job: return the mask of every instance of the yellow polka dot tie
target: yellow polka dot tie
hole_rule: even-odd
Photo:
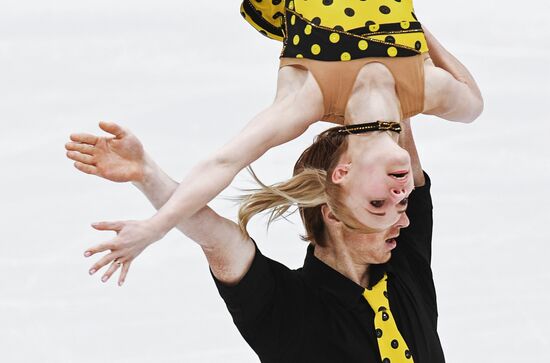
[[[363,295],[375,313],[374,324],[382,363],[410,363],[414,362],[413,358],[405,341],[399,331],[390,309],[387,291],[387,274],[374,286],[370,289],[365,289]]]

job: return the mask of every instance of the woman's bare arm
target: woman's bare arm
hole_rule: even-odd
[[[269,149],[289,141],[299,136],[313,123],[319,120],[323,112],[322,94],[314,78],[306,71],[287,67],[280,70],[277,97],[274,104],[256,116],[237,136],[207,159],[197,165],[191,170],[171,197],[158,212],[155,216],[147,220],[148,228],[158,232],[161,236],[175,226],[179,220],[188,218],[214,198],[229,185],[237,173],[264,154]]]

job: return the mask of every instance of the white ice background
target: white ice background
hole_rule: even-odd
[[[90,1],[3,0],[0,6],[0,362],[215,362],[236,363],[259,362],[256,356],[240,336],[212,282],[204,257],[194,243],[175,231],[145,251],[133,264],[125,286],[119,289],[113,281],[105,284],[87,274],[91,262],[82,257],[85,248],[109,238],[110,234],[93,231],[88,224],[97,220],[144,219],[154,210],[136,189],[78,173],[65,157],[63,145],[72,131],[97,132],[98,120],[115,120],[132,129],[143,141],[148,152],[178,181],[193,165],[238,132],[252,116],[270,103],[274,95],[279,44],[260,36],[239,17],[239,1],[142,0]],[[422,21],[473,72],[484,94],[487,108],[473,125],[456,124],[425,116],[415,117],[413,126],[423,165],[432,177],[435,210],[433,267],[439,302],[439,331],[448,362],[550,362],[549,269],[550,153],[546,144],[549,134],[550,76],[549,3],[545,1],[448,1],[416,0],[416,11]],[[299,241],[300,221],[296,217],[276,223],[266,232],[265,219],[255,218],[251,230],[264,253],[294,268],[301,266],[306,245]],[[296,157],[327,124],[317,124],[297,140],[272,150],[253,165],[264,182],[276,182],[288,177]],[[234,204],[219,198],[211,205],[227,217],[235,217]],[[242,172],[234,186],[251,186],[250,178]],[[239,194],[233,186],[223,193],[227,196]]]

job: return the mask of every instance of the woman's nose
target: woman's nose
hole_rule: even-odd
[[[402,200],[406,196],[406,192],[404,188],[393,188],[390,190],[390,194],[392,198],[395,202],[398,202]]]

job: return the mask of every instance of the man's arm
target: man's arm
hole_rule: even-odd
[[[422,187],[425,183],[425,179],[423,171],[418,154],[414,140],[410,123],[410,119],[406,119],[401,121],[402,130],[399,137],[399,145],[409,153],[411,161],[411,165],[413,174],[414,182],[415,187]]]
[[[188,237],[200,245],[207,259],[214,276],[224,284],[235,284],[246,274],[255,254],[255,247],[251,239],[243,235],[238,225],[232,221],[219,215],[209,207],[205,206],[189,218],[179,222],[176,227]],[[171,178],[148,156],[145,156],[144,175],[142,180],[132,182],[149,200],[157,210],[167,202],[178,187],[178,183]]]

